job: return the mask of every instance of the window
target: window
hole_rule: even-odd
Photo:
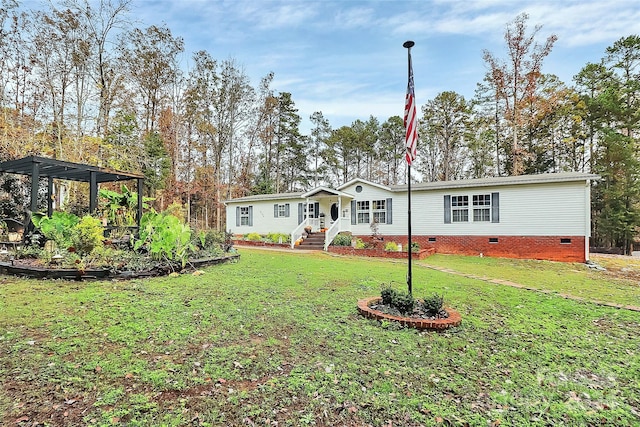
[[[240,207],[240,225],[242,226],[246,226],[250,225],[249,217],[249,207]]]
[[[289,202],[284,204],[274,204],[274,218],[288,218],[290,215],[290,206]]]
[[[364,188],[360,185],[357,185],[355,188],[355,189],[357,193],[361,193],[363,189]]]
[[[386,200],[375,200],[372,202],[373,206],[373,220],[380,224],[386,224]]]
[[[369,224],[370,220],[370,215],[369,211],[370,207],[370,201],[357,201],[356,205],[357,219],[357,224]]]
[[[473,222],[487,222],[491,221],[491,194],[483,194],[479,195],[472,195],[473,207]]]
[[[469,222],[468,200],[468,196],[451,196],[452,218],[453,222]]]

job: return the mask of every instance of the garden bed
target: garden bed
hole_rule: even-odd
[[[371,248],[357,249],[351,246],[329,246],[328,252],[344,255],[362,256],[369,257],[376,257],[389,258],[404,259],[408,258],[408,252],[391,251],[387,251],[382,248]],[[435,253],[435,249],[431,248],[423,249],[418,251],[412,252],[412,258],[421,260]]]
[[[167,265],[156,267],[150,270],[140,271],[121,271],[115,272],[110,269],[103,268],[99,269],[87,269],[83,270],[51,267],[51,268],[13,261],[15,262],[0,262],[0,271],[5,274],[26,277],[45,279],[86,280],[111,279],[129,279],[161,276],[169,274],[173,272],[178,272],[183,270],[180,265]],[[239,258],[241,254],[234,254],[220,257],[196,259],[188,262],[186,268],[200,268],[230,261]]]
[[[423,330],[443,330],[459,326],[462,320],[460,314],[455,310],[448,308],[444,308],[448,315],[446,318],[427,318],[405,317],[393,315],[374,309],[371,306],[381,301],[382,297],[372,297],[360,300],[357,306],[359,313],[365,317],[373,319],[391,321],[396,322],[403,326]]]
[[[234,245],[243,246],[267,247],[287,248],[291,248],[291,243],[277,243],[265,241],[257,241],[238,239],[233,240]]]

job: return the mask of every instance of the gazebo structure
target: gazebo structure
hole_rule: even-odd
[[[93,215],[97,208],[98,184],[105,182],[113,182],[129,180],[137,180],[138,203],[136,220],[139,228],[142,214],[143,196],[142,198],[144,175],[133,173],[113,170],[84,164],[75,163],[37,156],[29,156],[21,159],[5,161],[0,163],[0,173],[11,173],[31,176],[30,212],[37,212],[37,200],[40,178],[46,177],[48,181],[47,194],[47,215],[51,216],[53,212],[53,201],[52,197],[53,187],[53,179],[87,182],[90,184],[90,202],[89,211]],[[25,224],[25,228],[29,228],[31,224]]]

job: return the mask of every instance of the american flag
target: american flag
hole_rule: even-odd
[[[417,153],[417,144],[418,140],[417,125],[417,115],[415,99],[413,73],[410,53],[409,56],[409,77],[405,102],[404,119],[404,124],[406,131],[406,160],[409,166],[415,160]]]

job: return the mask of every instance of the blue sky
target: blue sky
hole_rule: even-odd
[[[537,0],[429,0],[415,1],[305,0],[291,1],[269,0],[133,0],[131,11],[140,26],[167,24],[175,36],[184,37],[186,50],[182,60],[183,68],[188,69],[192,52],[205,49],[217,60],[233,58],[245,71],[254,87],[270,71],[276,73],[272,88],[279,92],[290,92],[303,120],[301,130],[306,133],[310,127],[309,116],[315,111],[322,111],[333,128],[351,124],[356,119],[367,120],[371,114],[383,121],[393,115],[403,115],[407,74],[407,51],[401,46],[405,40],[414,40],[416,44],[412,51],[417,102],[420,106],[443,91],[450,90],[471,98],[477,83],[482,80],[486,70],[482,57],[483,48],[491,51],[495,56],[506,58],[504,35],[505,26],[523,11],[529,14],[528,26],[542,25],[537,37],[541,44],[551,33],[559,36],[554,48],[545,62],[543,72],[556,74],[569,85],[573,76],[588,62],[598,62],[604,55],[605,49],[621,37],[640,33],[640,0]]]

